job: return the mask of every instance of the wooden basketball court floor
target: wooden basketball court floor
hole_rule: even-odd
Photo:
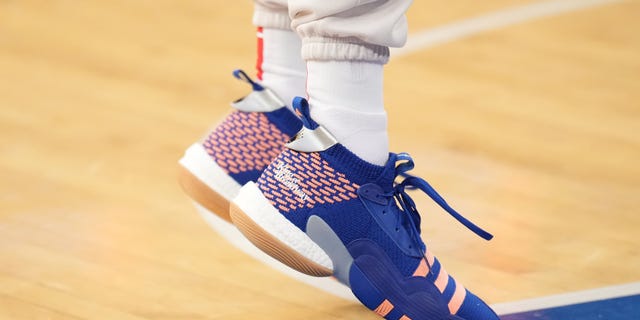
[[[290,278],[238,250],[205,224],[175,181],[176,163],[185,149],[228,111],[228,102],[245,94],[248,88],[230,77],[234,67],[253,72],[255,45],[250,1],[227,2],[211,0],[13,1],[0,1],[0,319],[377,319],[363,307]],[[417,163],[416,173],[429,180],[458,210],[496,235],[487,243],[465,230],[420,194],[414,195],[423,214],[423,237],[454,276],[492,304],[640,281],[640,25],[638,0],[612,2],[497,28],[394,57],[386,69],[385,94],[393,150],[411,152]],[[409,14],[411,34],[532,2],[511,0],[445,1],[417,0]]]

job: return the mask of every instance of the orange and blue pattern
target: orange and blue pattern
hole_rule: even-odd
[[[320,152],[302,152],[286,148],[264,171],[257,184],[265,198],[292,223],[304,230],[309,216],[315,215],[327,223],[344,244],[353,260],[350,267],[348,284],[358,299],[369,308],[385,319],[417,320],[422,319],[441,319],[496,320],[496,316],[486,304],[447,273],[438,260],[425,245],[421,252],[415,242],[401,240],[410,240],[410,233],[401,230],[408,228],[408,215],[397,206],[395,195],[403,191],[376,186],[361,177],[363,172],[348,164],[356,163],[355,156],[339,144]],[[397,175],[410,165],[399,156],[393,154],[384,171],[379,171],[376,183],[391,185]],[[406,206],[413,208],[413,203],[405,197],[401,199]],[[370,165],[361,163],[357,166],[369,166],[369,171],[378,170]],[[344,159],[350,159],[347,164],[337,162]],[[402,245],[409,245],[409,251],[402,249]],[[387,217],[380,221],[377,217]]]
[[[234,111],[218,126],[214,129],[204,141],[203,146],[207,152],[227,174],[239,174],[254,171],[261,172],[279,153],[290,137],[279,129],[268,117],[265,113]]]
[[[332,204],[357,198],[356,191],[360,186],[348,180],[344,173],[338,171],[331,166],[317,153],[308,153],[300,152],[289,149],[285,149],[263,173],[257,182],[260,189],[271,204],[282,212],[287,212],[304,208],[312,208],[317,204]]]
[[[395,306],[388,300],[386,298],[380,305],[373,310],[374,312],[384,318],[386,318],[393,310]],[[411,318],[406,315],[402,315],[399,319],[400,320],[412,320]]]
[[[440,293],[443,295],[448,287],[453,287],[453,293],[447,305],[451,314],[456,314],[459,310],[466,297],[466,289],[452,277],[445,270],[434,256],[428,248],[425,254],[425,258],[421,260],[413,275],[416,277],[423,277],[428,278],[433,281],[434,284]]]

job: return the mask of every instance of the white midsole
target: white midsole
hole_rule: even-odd
[[[358,301],[348,287],[340,283],[331,277],[316,277],[307,275],[296,271],[286,266],[279,261],[271,257],[256,247],[244,237],[240,231],[235,226],[220,218],[215,214],[195,202],[193,203],[205,221],[225,239],[242,251],[265,264],[292,278],[335,295],[341,298],[351,301]]]
[[[250,218],[267,232],[303,256],[316,263],[322,266],[332,270],[333,266],[332,262],[328,255],[305,233],[281,214],[264,196],[256,184],[252,182],[248,182],[241,189],[238,195],[233,199],[233,203],[237,206]]]
[[[200,143],[195,143],[186,150],[184,155],[179,161],[180,164],[206,185],[229,201],[237,195],[242,185],[237,182],[215,162]]]

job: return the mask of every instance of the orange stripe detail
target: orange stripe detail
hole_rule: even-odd
[[[411,318],[407,317],[409,316],[404,315],[398,320],[411,320]]]
[[[454,279],[454,283],[456,286],[456,288],[454,293],[451,299],[448,304],[448,308],[449,308],[451,314],[456,314],[461,306],[466,296],[466,292],[465,288],[456,281]]]
[[[342,194],[344,193],[339,193],[338,196],[343,199],[346,200],[350,200],[350,198],[346,195]]]
[[[343,183],[348,184],[350,184],[350,181],[341,176],[337,178],[339,179],[338,180]]]
[[[325,173],[327,170],[327,166],[324,166],[324,170],[323,168],[318,168],[316,174],[322,178],[327,178],[327,175]]]
[[[431,251],[427,248],[426,252],[426,256],[429,263],[432,267],[435,262],[435,258]]]
[[[311,165],[314,169],[318,171],[318,172],[315,173],[319,174],[323,175],[319,171],[323,170],[322,166],[319,166],[321,165],[315,163],[311,163]]]
[[[449,276],[445,269],[441,265],[440,271],[437,278],[434,283],[441,293],[443,293],[448,283],[449,277]]]
[[[426,259],[421,259],[419,265],[413,274],[413,276],[424,277],[426,276],[429,270],[429,268],[425,260]]]
[[[374,311],[373,309],[374,312],[383,317],[384,317],[389,314],[394,307],[392,303],[389,301],[385,299]]]

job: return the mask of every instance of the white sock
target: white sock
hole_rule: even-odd
[[[307,88],[312,118],[332,133],[341,144],[361,158],[368,162],[378,165],[383,165],[387,162],[389,152],[387,127],[387,116],[383,103],[383,65],[358,61],[307,61],[307,67],[308,73]]]
[[[305,91],[306,79],[306,66],[301,57],[301,41],[297,34],[290,30],[275,29],[269,28],[258,28],[258,35],[258,77],[263,85],[272,90],[277,94],[290,109],[292,109],[291,104],[294,97],[303,95]]]

